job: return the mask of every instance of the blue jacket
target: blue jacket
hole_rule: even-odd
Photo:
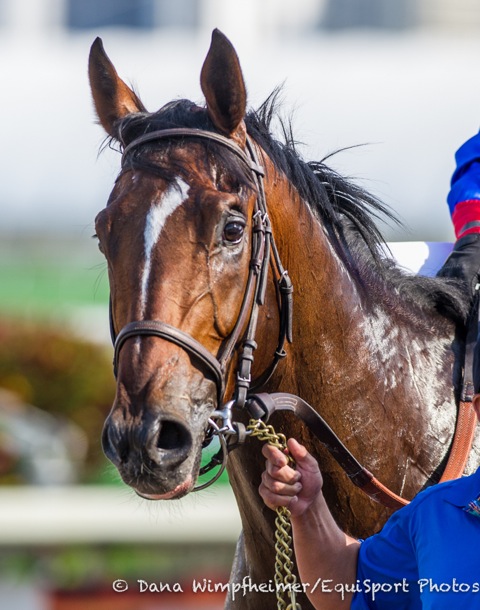
[[[434,486],[417,495],[409,505],[392,515],[381,532],[362,542],[358,558],[357,585],[351,608],[357,610],[480,610],[480,516],[468,513],[464,508],[480,496],[480,468],[473,475]]]

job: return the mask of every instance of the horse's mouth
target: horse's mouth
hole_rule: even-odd
[[[154,501],[163,500],[178,499],[188,494],[191,490],[193,486],[193,479],[191,475],[189,475],[186,480],[182,483],[176,486],[172,491],[166,492],[162,494],[148,493],[143,492],[139,490],[134,487],[134,490],[141,498]]]

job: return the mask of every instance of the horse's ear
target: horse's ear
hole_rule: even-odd
[[[116,137],[115,123],[127,115],[146,110],[141,101],[133,91],[119,77],[112,63],[105,52],[101,38],[97,37],[91,47],[89,58],[89,79],[96,112],[100,122],[109,135]]]
[[[201,87],[206,99],[208,113],[216,128],[225,134],[233,137],[241,124],[246,112],[246,89],[238,57],[234,48],[226,36],[216,28],[212,35],[211,45],[201,71]]]

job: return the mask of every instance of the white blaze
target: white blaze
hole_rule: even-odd
[[[168,189],[164,192],[160,200],[154,203],[146,217],[144,233],[144,244],[145,260],[141,283],[141,298],[142,316],[147,302],[147,293],[152,263],[152,255],[154,248],[158,241],[162,230],[168,217],[186,200],[189,187],[183,180],[178,179],[175,183],[171,184]]]

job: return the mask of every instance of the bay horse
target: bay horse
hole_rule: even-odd
[[[276,115],[275,94],[257,111],[247,111],[246,88],[237,54],[228,39],[216,29],[200,74],[205,107],[183,99],[171,102],[150,114],[136,93],[120,78],[97,38],[90,51],[89,74],[95,109],[102,127],[123,152],[122,167],[106,207],[96,217],[96,234],[107,261],[111,294],[111,328],[115,343],[116,397],[103,431],[103,450],[138,496],[153,500],[181,498],[194,489],[203,448],[212,432],[212,416],[227,401],[260,385],[263,392],[282,391],[300,396],[318,410],[350,450],[395,493],[408,498],[438,479],[448,454],[455,425],[468,299],[455,281],[405,275],[387,256],[372,218],[387,210],[371,195],[327,167],[324,162],[304,162],[298,154],[287,125],[283,142],[271,135],[271,124]],[[228,472],[243,524],[231,576],[233,582],[269,583],[273,573],[273,512],[265,507],[257,492],[264,465],[259,441],[248,438],[228,455]],[[317,458],[324,474],[326,499],[341,527],[355,536],[368,536],[382,525],[390,511],[361,493],[304,425],[287,412],[273,415],[274,428],[301,441]],[[227,607],[255,610],[275,607],[275,596],[253,590],[247,595],[227,600]],[[258,256],[258,234],[270,233],[276,254],[264,266]],[[285,320],[281,280],[289,277],[294,287],[293,318]],[[477,439],[466,470],[480,463],[480,447]],[[257,277],[260,295],[248,287],[252,274]],[[235,416],[241,425],[249,418],[239,409]],[[303,608],[311,607],[305,596],[299,596]],[[251,376],[238,369],[250,363]],[[266,208],[257,208],[262,193]]]

